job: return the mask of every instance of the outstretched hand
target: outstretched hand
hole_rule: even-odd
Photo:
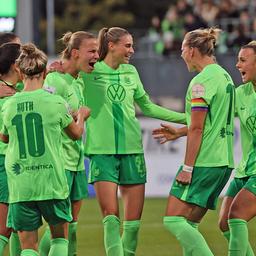
[[[165,142],[175,140],[180,137],[178,130],[178,128],[176,128],[170,125],[161,123],[161,128],[154,129],[152,133],[154,139],[156,139],[160,141],[160,144],[164,144]]]

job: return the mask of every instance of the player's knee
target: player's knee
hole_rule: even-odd
[[[232,219],[241,218],[241,217],[238,211],[234,210],[232,211],[230,211],[229,215],[229,219]]]
[[[235,204],[233,204],[230,209],[228,217],[228,219],[239,218],[241,218],[241,207],[240,209],[239,205]]]
[[[116,209],[108,208],[109,209],[104,209],[103,212],[103,216],[114,215],[118,217],[119,217],[118,211]]]

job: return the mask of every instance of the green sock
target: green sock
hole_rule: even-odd
[[[122,239],[124,254],[124,256],[134,256],[137,246],[138,237],[138,233],[140,226],[140,220],[134,220],[132,221],[124,221],[123,224],[123,230]]]
[[[185,248],[186,252],[189,253],[194,256],[213,256],[213,254],[209,248],[205,240],[199,231],[191,226],[184,217],[176,216],[168,216],[164,217],[164,225],[168,231],[170,231],[177,239],[181,244],[183,248]]]
[[[246,256],[254,256],[254,253],[250,244],[248,240],[248,247],[246,252]],[[222,233],[224,237],[228,240],[229,243],[230,239],[230,231],[228,230],[229,231],[225,231]]]
[[[230,231],[229,250],[229,254],[227,255],[234,256],[243,255],[248,256],[252,256],[255,254],[254,253],[249,242],[247,222],[245,220],[239,219],[229,219],[228,222]]]
[[[76,234],[77,228],[77,222],[73,222],[69,224],[68,238],[69,242],[68,253],[69,256],[73,256],[77,255],[77,238]]]
[[[121,239],[120,234],[120,222],[119,218],[114,215],[108,215],[103,219],[104,231],[104,243],[105,249],[107,256],[124,256],[123,248]]]
[[[40,256],[48,256],[50,250],[51,242],[51,234],[49,226],[47,226],[43,235],[41,238],[40,242],[39,243],[39,248],[38,246]]]
[[[9,240],[7,237],[0,235],[0,255],[3,255],[5,247],[7,244]]]
[[[197,230],[198,230],[199,223],[194,222],[187,220],[187,223],[191,225],[191,226]],[[184,247],[183,250],[183,256],[188,256],[193,255],[189,252],[188,252]]]
[[[56,238],[51,240],[51,245],[49,253],[49,256],[68,256],[68,243],[69,243],[67,239],[61,238]]]
[[[9,252],[10,256],[19,256],[21,253],[21,247],[19,237],[17,233],[13,232],[12,233],[10,238],[9,247]]]
[[[20,255],[23,256],[39,256],[39,253],[36,251],[32,249],[26,249],[22,250]]]
[[[226,231],[225,231],[222,233],[225,238],[226,238],[229,243],[230,239],[230,231],[228,230]]]

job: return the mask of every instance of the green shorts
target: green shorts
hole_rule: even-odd
[[[232,169],[225,166],[226,167],[194,167],[193,174],[191,184],[187,185],[183,185],[179,183],[175,180],[170,191],[170,195],[172,195],[186,202],[194,204],[204,208],[211,209],[216,209],[217,200],[219,195],[227,182],[231,174]],[[182,169],[182,165],[178,172],[179,173]]]
[[[241,178],[235,178],[232,180],[226,193],[225,196],[233,197],[234,198],[242,188],[243,188],[251,192],[255,195],[256,195],[256,175],[254,175],[250,176]]]
[[[144,154],[127,154],[123,155],[90,155],[90,160],[89,183],[93,183],[99,181],[108,181],[113,182],[117,184],[123,185],[128,184],[142,184],[146,183],[146,168],[145,163]]]
[[[9,192],[8,189],[7,176],[5,166],[5,155],[0,155],[0,203],[8,203]]]
[[[65,170],[66,175],[70,193],[69,196],[71,201],[81,200],[88,197],[88,184],[85,170],[81,171],[73,171]]]
[[[234,198],[239,191],[243,188],[247,181],[248,181],[249,177],[245,177],[243,178],[234,178],[231,182],[226,193],[225,192],[225,196],[232,197]]]
[[[21,231],[33,231],[38,229],[42,224],[42,216],[49,225],[55,225],[66,222],[71,222],[72,220],[70,201],[68,197],[68,199],[59,200],[55,199],[51,200],[35,201],[31,201],[14,203],[10,203],[8,211],[7,227],[13,228],[14,230]]]

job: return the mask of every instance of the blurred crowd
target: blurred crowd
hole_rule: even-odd
[[[151,18],[151,26],[147,38],[152,45],[155,53],[167,56],[171,53],[180,50],[183,36],[187,32],[199,28],[210,26],[217,26],[223,30],[217,49],[218,53],[224,53],[238,49],[242,45],[246,44],[256,37],[256,0],[177,0],[176,4],[169,7],[164,17],[156,15]]]

